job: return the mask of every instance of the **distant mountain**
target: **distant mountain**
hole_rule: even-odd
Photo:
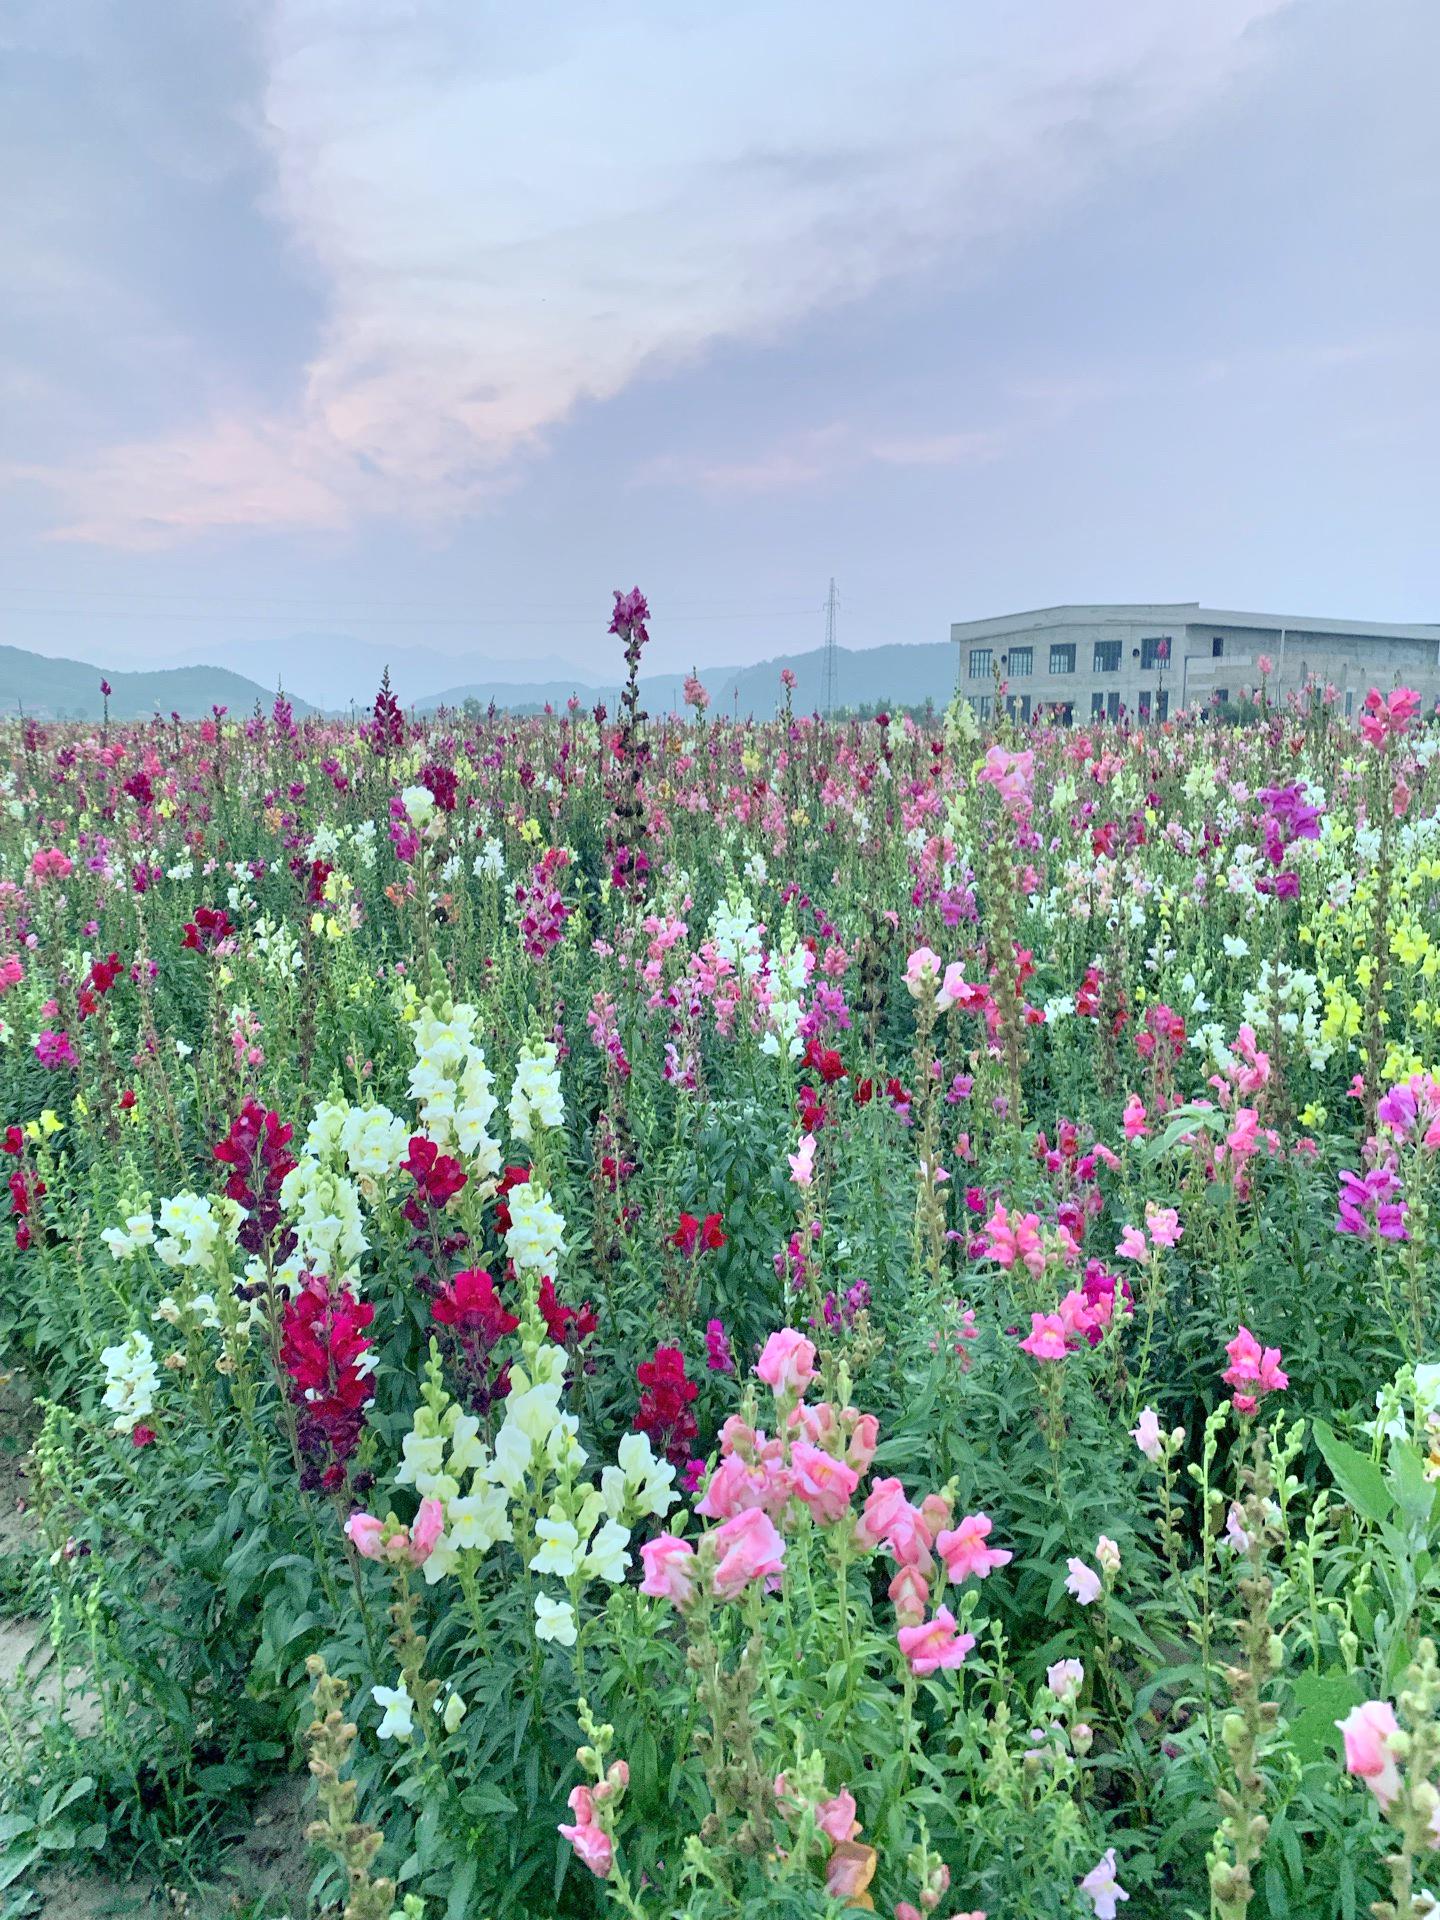
[[[944,707],[954,693],[956,661],[952,643],[886,644],[868,649],[837,649],[837,703],[841,706],[919,706],[928,699]],[[742,667],[727,666],[699,669],[699,677],[712,696],[712,713],[765,716],[782,704],[781,671],[788,668],[797,678],[791,701],[797,714],[818,710],[823,696],[823,648]],[[514,712],[539,711],[546,703],[560,711],[573,693],[588,707],[600,698],[613,710],[619,689],[618,678],[604,685],[577,680],[508,684],[494,679],[467,683],[414,703],[418,711],[463,707],[468,700]],[[652,715],[681,708],[685,675],[642,676],[642,704]],[[397,695],[407,704],[405,688],[397,685]]]
[[[930,699],[939,709],[947,705],[955,691],[956,655],[952,642],[887,644],[865,649],[836,648],[836,701],[838,706],[920,706]],[[796,712],[803,715],[818,710],[822,702],[824,651],[819,648],[799,654],[782,656],[744,668],[718,668],[699,673],[712,697],[712,711],[768,714],[782,703],[781,671],[788,668],[797,678],[791,701]]]
[[[315,630],[277,636],[254,631],[243,642],[218,640],[181,656],[197,664],[208,657],[243,657],[250,671],[268,685],[280,681],[318,707],[335,714],[371,706],[383,671],[388,667],[393,686],[406,705],[436,699],[464,673],[475,671],[499,685],[560,681],[576,673],[573,664],[562,657],[518,649],[499,660],[492,655],[493,640],[467,657],[421,645],[363,638],[341,631]]]
[[[540,712],[547,706],[562,712],[573,696],[588,710],[600,700],[613,713],[620,695],[619,679],[602,686],[576,677],[566,680],[511,682],[494,679],[466,683],[413,703],[416,711],[431,714],[441,707],[458,710],[470,702],[484,709],[492,704],[498,709],[518,714]],[[659,712],[681,704],[685,674],[641,678],[642,703],[649,712]],[[396,687],[403,704],[407,704],[403,690]]]
[[[107,670],[85,662],[45,656],[9,646],[0,646],[0,718],[21,712],[42,719],[99,720],[103,713],[101,678],[111,683],[110,714],[117,719],[147,718],[157,711],[167,716],[176,711],[183,718],[205,717],[216,705],[226,707],[232,716],[249,716],[257,700],[268,713],[274,699],[274,691],[227,669],[199,665],[147,672]],[[297,718],[313,710],[307,702],[291,698]]]
[[[220,704],[233,716],[247,716],[258,702],[267,712],[274,700],[274,689],[227,669],[202,664],[144,672],[125,672],[0,645],[0,718],[22,710],[38,718],[99,719],[102,711],[100,680],[111,682],[110,712],[117,719],[145,718],[157,711],[195,719]],[[619,675],[600,681],[565,676],[564,661],[543,657],[523,663],[547,677],[512,681],[506,669],[425,695],[406,677],[407,655],[399,651],[391,680],[401,705],[422,713],[474,704],[520,714],[563,708],[575,696],[587,710],[601,700],[613,714],[621,691]],[[837,651],[837,699],[840,706],[946,704],[954,690],[955,658],[951,644],[894,644]],[[334,713],[370,709],[387,650],[365,646],[361,678],[338,671],[348,642],[342,635],[297,635],[282,677],[297,717],[316,710]],[[744,667],[720,666],[700,669],[699,677],[712,696],[712,714],[767,716],[782,704],[781,671],[787,668],[797,677],[792,700],[797,714],[817,710],[823,695],[823,650],[817,649]],[[652,716],[683,709],[684,673],[643,676],[641,683],[642,704]],[[435,654],[427,664],[439,661],[453,673],[455,661]],[[338,691],[344,685],[362,685],[365,691],[353,695]],[[309,701],[289,690],[304,685]]]

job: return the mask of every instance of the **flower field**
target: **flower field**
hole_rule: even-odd
[[[56,1684],[0,1691],[0,1913],[41,1914],[56,1865],[178,1888],[171,1910],[449,1920],[518,1915],[807,1916],[1421,1916],[1440,1877],[1440,1381],[1436,1244],[1440,1111],[1440,733],[1405,690],[1374,692],[1353,722],[1324,697],[1249,704],[1244,722],[979,731],[972,717],[821,719],[719,720],[692,679],[684,720],[638,710],[647,608],[618,594],[610,631],[630,674],[617,711],[407,718],[387,687],[359,720],[263,715],[87,728],[13,723],[0,744],[0,1132],[10,1213],[0,1285],[0,1356],[30,1396],[11,1437],[25,1526],[0,1535],[0,1603],[48,1651]],[[195,1904],[249,1804],[287,1774],[308,1779],[309,1907]]]

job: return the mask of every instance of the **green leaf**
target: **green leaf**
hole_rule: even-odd
[[[465,1920],[469,1910],[469,1903],[476,1876],[477,1864],[473,1858],[465,1858],[457,1867],[452,1878],[445,1913],[445,1920]]]
[[[0,1862],[0,1891],[9,1886],[33,1865],[39,1857],[39,1847],[14,1855]]]
[[[1146,1146],[1144,1152],[1149,1159],[1157,1160],[1173,1149],[1178,1142],[1187,1135],[1206,1130],[1218,1134],[1225,1131],[1226,1121],[1224,1114],[1216,1110],[1189,1105],[1177,1109],[1165,1132]]]
[[[1336,1724],[1361,1698],[1355,1677],[1342,1668],[1333,1668],[1321,1673],[1308,1672],[1298,1676],[1293,1685],[1295,1708],[1289,1731],[1290,1742],[1302,1766],[1317,1761],[1336,1751],[1340,1738]]]
[[[1360,1515],[1378,1525],[1390,1518],[1392,1501],[1380,1468],[1377,1463],[1337,1437],[1325,1421],[1316,1418],[1313,1422],[1313,1431],[1323,1457],[1347,1503]]]
[[[1428,1531],[1433,1524],[1438,1498],[1436,1487],[1425,1478],[1425,1466],[1418,1449],[1408,1442],[1392,1443],[1390,1451],[1390,1471],[1386,1477],[1396,1505],[1407,1521],[1414,1527]]]
[[[1276,1916],[1278,1920],[1285,1920],[1291,1911],[1282,1876],[1276,1864],[1271,1860],[1264,1869],[1264,1881],[1267,1901],[1272,1915]]]

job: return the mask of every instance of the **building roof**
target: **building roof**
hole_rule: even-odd
[[[978,639],[1030,626],[1039,631],[1055,627],[1118,624],[1159,627],[1208,626],[1300,635],[1306,633],[1386,640],[1440,640],[1440,623],[1400,624],[1247,612],[1202,607],[1199,602],[1068,604],[951,624],[951,641]]]

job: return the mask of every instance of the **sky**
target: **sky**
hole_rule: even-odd
[[[1440,545],[1434,537],[1440,416],[1440,120],[1432,110],[1440,11],[1430,0],[798,0],[704,8],[663,0],[493,5],[477,0],[6,1],[0,42],[0,641],[124,668],[209,660],[306,693],[303,634],[346,635],[394,661],[401,695],[467,679],[608,671],[610,590],[640,583],[653,608],[651,669],[745,663],[820,644],[832,575],[845,646],[945,639],[950,621],[1069,601],[1157,599],[1366,619],[1440,621]]]

